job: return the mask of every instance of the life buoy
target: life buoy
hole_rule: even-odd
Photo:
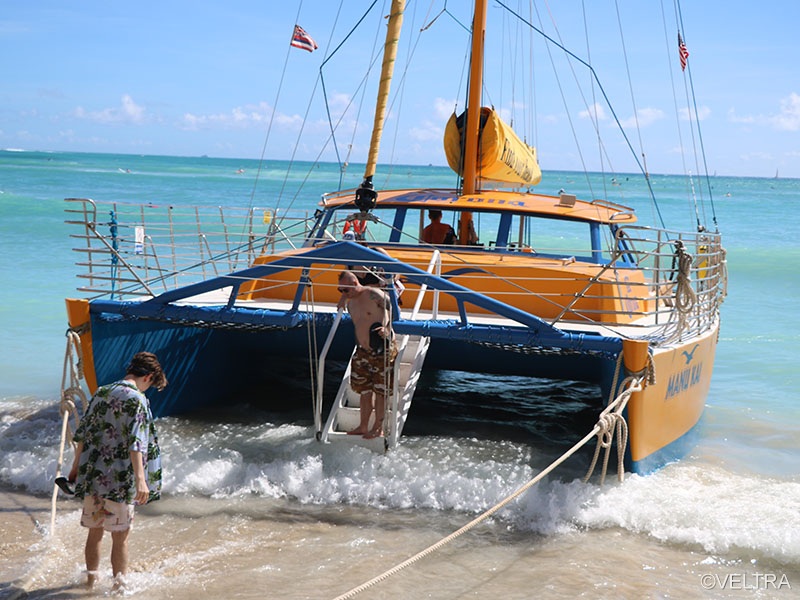
[[[343,229],[343,233],[347,233],[352,228],[353,231],[357,239],[363,239],[366,230],[367,222],[366,220],[358,219],[348,219],[345,223]]]

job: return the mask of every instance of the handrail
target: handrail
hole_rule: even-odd
[[[442,291],[460,304],[467,294],[481,293],[512,307],[520,296],[533,294],[546,310],[540,315],[550,327],[561,312],[560,328],[567,323],[603,324],[616,322],[621,314],[630,328],[646,328],[651,335],[655,324],[670,337],[710,327],[726,294],[725,256],[718,233],[709,232],[680,232],[627,224],[616,229],[620,232],[608,257],[622,255],[625,260],[607,258],[605,265],[579,259],[566,264],[555,256],[543,255],[541,246],[535,254],[509,253],[509,264],[526,255],[536,269],[520,271],[511,275],[487,271],[482,252],[473,258],[464,250],[379,242],[391,255],[401,258],[406,251],[427,251],[440,285],[429,285],[434,279],[412,277],[388,255],[361,257],[421,286],[434,289],[434,295],[415,302],[412,319],[418,319],[423,304],[433,308],[433,320],[440,318],[441,310],[438,300]],[[251,252],[262,250],[261,244],[289,248],[298,246],[283,241],[292,234],[292,225],[276,229],[274,212],[262,219],[258,216],[262,209],[243,210],[212,207],[197,209],[119,204],[101,204],[88,199],[68,199],[70,203],[82,202],[81,210],[67,209],[67,213],[84,217],[66,222],[83,227],[81,233],[70,236],[81,241],[74,249],[87,259],[76,263],[82,268],[77,277],[90,281],[79,289],[101,299],[114,283],[114,298],[141,300],[143,296],[152,296],[156,286],[163,296],[155,302],[172,302],[190,291],[194,294],[230,285],[240,286],[249,279],[268,277],[274,271],[245,268],[231,273],[231,265],[254,265]],[[343,246],[331,244],[305,250],[284,261],[281,271],[301,267],[328,268],[344,262],[335,257],[350,258]],[[102,223],[97,224],[98,211],[107,207],[115,209],[118,248],[115,255],[110,236],[102,234]],[[693,289],[697,303],[678,320],[676,311],[679,280],[681,293]],[[482,272],[492,281],[484,288],[470,284],[470,289],[446,284],[462,281],[461,274],[481,277]],[[134,253],[133,227],[146,227],[144,254]],[[675,243],[681,242],[692,260],[679,275]],[[639,303],[631,318],[622,304],[628,299]],[[625,281],[626,271],[636,269],[643,275],[634,281]],[[556,278],[571,290],[568,295],[555,291]],[[415,271],[432,277],[432,269]],[[208,211],[219,211],[213,223]],[[575,296],[585,298],[587,302],[575,303]],[[245,219],[235,222],[231,215],[241,216]],[[112,269],[110,256],[118,256]],[[471,323],[473,313],[471,307],[467,314]],[[198,220],[202,222],[198,237]]]
[[[408,339],[410,334],[405,334],[397,355],[393,371],[394,384],[392,388],[391,402],[385,403],[384,412],[384,422],[386,424],[391,404],[391,414],[396,417],[391,422],[391,427],[387,440],[391,447],[396,442],[397,438],[396,424],[399,407],[400,393],[398,382],[399,371],[401,360],[405,358],[405,352],[408,346]],[[441,256],[439,250],[435,248],[425,272],[441,275]],[[425,294],[428,288],[427,283],[423,283],[420,287],[415,304],[411,312],[410,320],[416,320]],[[438,302],[439,290],[434,288],[434,307],[433,318],[438,318]],[[411,364],[410,377],[416,365],[422,344],[417,345],[415,356]]]
[[[317,440],[321,439],[322,431],[322,415],[324,376],[326,357],[342,318],[343,308],[341,305],[338,309],[335,319],[320,353],[317,369],[317,384],[314,409],[314,417],[316,436]]]

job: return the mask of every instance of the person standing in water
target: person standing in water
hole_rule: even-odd
[[[368,439],[384,436],[383,424],[387,396],[391,393],[394,374],[394,365],[397,354],[397,350],[391,325],[389,296],[380,288],[362,286],[353,271],[345,270],[340,273],[338,291],[342,294],[338,304],[340,308],[347,307],[354,325],[357,348],[352,360],[350,382],[351,388],[360,395],[360,425],[348,433],[352,435],[361,435]],[[374,409],[375,420],[371,429],[369,423]]]
[[[155,355],[148,352],[140,352],[133,356],[123,379],[99,388],[92,398],[73,438],[77,445],[68,480],[75,483],[75,496],[83,499],[81,525],[88,528],[85,555],[89,588],[95,583],[100,561],[101,542],[105,531],[112,532],[111,562],[115,591],[124,587],[123,577],[126,573],[128,564],[128,536],[134,517],[134,505],[143,505],[160,497],[161,483],[160,451],[149,402],[144,392],[152,386],[161,391],[167,384],[167,379]]]

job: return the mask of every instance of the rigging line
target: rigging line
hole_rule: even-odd
[[[412,61],[422,37],[422,33],[428,29],[433,23],[433,20],[430,24],[420,29],[414,42],[409,47],[408,54],[403,71],[400,78],[399,92],[394,95],[389,105],[389,113],[393,110],[394,104],[399,101],[402,108],[402,99],[404,95],[408,72]],[[395,135],[393,142],[391,155],[393,156],[400,128],[399,126],[395,128]],[[385,185],[388,185],[389,179],[394,167],[394,162],[390,161],[389,171],[385,179]],[[463,80],[464,66],[462,62],[462,78],[459,78],[459,82]],[[400,115],[399,110],[396,117],[399,124]],[[413,24],[416,13],[414,13],[411,27],[414,28]]]
[[[598,142],[598,151],[601,162],[601,174],[606,175],[606,169],[603,157],[607,161],[611,172],[616,174],[616,170],[606,149],[600,131],[600,123],[601,116],[599,112],[595,94],[594,81],[591,77],[590,82],[592,93],[592,105],[588,103],[583,91],[583,87],[580,82],[572,63],[568,61],[573,78],[579,91]],[[573,127],[573,137],[581,159],[588,188],[592,197],[594,197],[593,185],[586,166],[583,162],[583,155]],[[588,49],[589,39],[585,7],[583,7],[585,37]],[[548,2],[546,2],[550,19],[556,31],[559,31]],[[604,197],[609,197],[606,178],[601,179]],[[562,93],[562,102],[567,106]],[[553,68],[557,80],[558,75]],[[619,192],[623,196],[621,188]],[[559,32],[559,42],[561,37]]]
[[[506,9],[531,28],[546,40],[560,49],[583,65],[588,69],[596,83],[617,125],[624,140],[641,172],[644,173],[644,167],[636,154],[630,141],[604,89],[595,70],[590,64],[569,50],[560,43],[545,33],[523,17],[511,9],[501,0],[495,0],[497,4]],[[657,210],[662,227],[665,227],[663,217],[659,208],[656,202],[655,195],[650,179],[646,178],[647,187],[653,201],[657,205]]]
[[[278,87],[273,105],[272,110],[260,156],[256,174],[249,200],[248,208],[252,209],[257,188],[263,168],[265,155],[271,132],[272,127],[280,96],[284,79],[285,76],[292,47],[290,43],[287,48],[283,66],[280,77]],[[294,23],[298,23],[303,2],[301,0],[299,4]]]
[[[639,114],[636,104],[629,64],[623,29],[619,9],[619,1],[615,0],[615,8],[623,56],[633,110],[633,115],[636,126],[636,130],[642,156],[644,161],[644,150],[643,141],[641,135],[641,127],[639,121]],[[644,171],[645,177],[649,179],[649,174],[646,167]]]
[[[321,147],[313,162],[317,164],[327,148],[329,143],[333,140],[333,135],[329,135]],[[292,205],[297,198],[298,198],[303,187],[311,175],[311,170],[308,170],[292,199]],[[342,114],[337,122],[335,127],[338,128],[339,125],[343,120],[348,108],[352,105],[353,101],[352,99],[345,108]],[[366,75],[362,80],[360,85],[356,88],[356,92],[364,85],[366,84]],[[284,214],[277,223],[281,224],[288,215]],[[381,56],[377,55],[373,57],[372,66]],[[341,185],[341,175],[340,177],[340,187]]]
[[[348,148],[348,152],[343,165],[340,165],[340,173],[339,190],[341,190],[345,171],[348,165],[350,155],[356,136],[360,119],[360,115],[363,108],[367,89],[366,82],[373,67],[377,59],[376,49],[379,43],[379,36],[380,28],[376,28],[371,54],[375,58],[370,63],[368,69],[359,86],[361,89],[361,97],[359,101],[352,134]],[[352,103],[351,101],[343,112],[343,116]],[[356,94],[359,92],[357,88]]]
[[[471,26],[467,26],[460,21],[453,13],[451,13],[447,7],[447,3],[445,0],[444,6],[440,12],[426,25],[421,28],[421,32],[429,29],[442,14],[446,14],[461,27],[468,33],[471,33]],[[431,8],[433,4],[433,0],[431,1]],[[430,7],[428,13],[430,15]]]
[[[700,173],[701,169],[698,160],[699,153],[697,146],[697,137],[695,133],[695,127],[698,126],[696,122],[696,111],[693,115],[691,105],[690,92],[685,71],[683,73],[683,79],[687,116],[691,136],[695,173]],[[702,229],[701,224],[701,220],[697,209],[696,196],[696,191],[691,176],[691,170],[688,170],[689,177],[690,195],[695,202],[695,213],[698,231]],[[677,34],[680,38],[682,31],[679,21],[678,10],[677,5],[675,5],[675,15]]]
[[[603,198],[609,198],[608,183],[605,176],[606,168],[605,158],[608,158],[608,166],[612,173],[615,172],[614,167],[611,163],[611,157],[606,156],[605,148],[600,131],[599,123],[594,120],[597,118],[597,92],[595,89],[593,80],[589,77],[589,86],[592,93],[592,105],[596,109],[590,113],[594,127],[595,134],[597,137],[597,154],[600,161],[600,171],[604,176],[599,179],[603,187]],[[586,2],[581,0],[581,11],[583,15],[583,35],[586,42],[586,56],[587,60],[591,65],[592,59],[592,55],[591,44],[589,44],[589,22],[586,16]]]
[[[290,173],[292,169],[298,149],[300,140],[303,134],[308,116],[310,112],[313,99],[320,81],[321,73],[321,66],[320,71],[316,80],[307,104],[306,109],[287,168],[278,195],[278,199],[275,209],[276,219],[277,217],[281,201],[286,188]],[[342,0],[331,28],[331,33],[328,39],[331,39],[335,30],[344,0]],[[290,210],[299,193],[299,189],[290,203],[288,210]],[[303,185],[308,178],[308,173],[303,181]],[[282,219],[279,219],[278,225],[282,224]]]
[[[661,6],[662,20],[668,67],[667,72],[669,73],[673,102],[677,133],[679,142],[682,170],[685,175],[689,170],[686,164],[686,159],[683,138],[682,129],[680,125],[680,117],[675,82],[672,65],[672,47],[667,27],[667,23],[663,0],[660,1]],[[686,194],[690,204],[693,202],[696,219],[698,219],[698,209],[697,204],[691,191],[690,178],[686,178]]]
[[[324,88],[324,82],[322,73],[325,65],[338,51],[344,43],[363,20],[378,0],[374,0],[373,3],[367,11],[359,20],[354,27],[347,35],[323,61],[320,66],[317,79],[308,103],[292,154],[289,166],[286,171],[278,197],[279,197],[278,206],[285,190],[290,172],[299,146],[299,141],[303,133],[316,89],[321,80]],[[300,185],[293,196],[288,210],[290,209],[299,196],[301,191],[311,175],[311,171],[308,170]],[[335,31],[344,1],[342,0],[335,20],[332,25],[330,39]],[[318,162],[331,138],[329,136],[314,161],[314,163]],[[278,219],[279,226],[285,217]],[[276,208],[276,216],[278,213],[278,207]],[[341,184],[341,174],[340,176],[340,186]]]
[[[350,161],[350,154],[353,150],[353,145],[356,139],[356,134],[358,131],[358,124],[361,117],[361,111],[364,107],[364,103],[367,93],[367,87],[366,82],[377,60],[376,48],[378,47],[380,31],[380,27],[375,29],[375,36],[372,40],[372,49],[371,56],[375,57],[370,63],[359,87],[361,90],[361,98],[358,102],[358,108],[356,112],[355,124],[353,126],[353,133],[350,137],[350,143],[347,148],[347,155],[343,164],[339,163],[339,191],[341,191],[344,174]],[[342,117],[337,124],[341,123],[345,114],[352,104],[352,100],[342,112]],[[328,112],[328,120],[330,126],[330,112]],[[325,101],[327,107],[328,98],[326,94]],[[336,138],[332,142],[336,145]],[[358,93],[358,89],[356,89],[356,94]]]
[[[588,175],[588,171],[572,117],[567,107],[567,102],[563,87],[555,63],[550,47],[545,45],[549,57],[554,76],[557,82],[562,104],[565,108],[572,135],[581,163],[588,188],[592,197],[594,196],[593,188],[591,180]],[[595,121],[596,116],[593,109],[589,109],[588,113],[594,127],[597,129],[597,125]],[[549,5],[550,4],[546,2],[548,13],[554,26],[558,31]],[[536,11],[537,17],[541,24],[542,20],[537,7]],[[577,78],[571,64],[570,65],[574,78],[577,82]],[[586,105],[585,98],[583,103]]]
[[[339,168],[339,181],[338,190],[342,189],[343,178],[344,174],[341,167],[342,162],[335,136],[336,127],[333,126],[333,117],[332,119],[323,70],[327,63],[338,51],[360,25],[378,1],[374,0],[372,4],[357,22],[340,43],[333,51],[323,62],[320,66],[319,73],[327,118],[331,133],[330,138],[333,143],[333,147]],[[376,59],[375,54],[375,47],[373,44],[373,54],[374,58],[371,62],[363,81],[365,81],[371,71]],[[337,126],[344,118],[345,110],[337,122]],[[352,100],[348,103],[347,108],[352,104]]]
[[[533,85],[534,77],[534,60],[535,60],[533,32],[529,31],[528,41],[529,61],[528,86],[528,95],[531,99],[532,106],[530,111],[527,111],[527,115],[528,122],[526,130],[531,132],[532,138],[533,146],[538,148],[538,126],[537,117],[538,113],[537,100],[537,88]],[[533,6],[533,0],[529,0],[529,15],[532,16]]]
[[[695,117],[697,120],[697,131],[700,144],[704,170],[704,175],[709,196],[709,201],[712,212],[712,217],[716,232],[719,232],[711,184],[702,134],[699,122],[699,114],[696,102],[696,96],[694,91],[691,64],[687,62],[687,68],[688,72]],[[680,4],[680,0],[676,0],[676,8],[678,15],[681,31],[684,31],[682,12]]]
[[[591,64],[591,47],[589,41],[589,34],[587,14],[585,0],[582,0],[581,6],[582,10],[584,30],[584,36],[586,43],[587,61]],[[595,132],[597,137],[598,151],[598,155],[600,162],[601,173],[605,175],[605,155],[603,142],[600,134],[599,127],[595,124]],[[597,100],[594,82],[590,77],[590,85],[592,104],[593,108],[597,106]],[[603,191],[603,197],[609,197],[607,182],[604,175],[601,180]],[[614,169],[609,156],[609,167],[613,173]],[[593,115],[595,118],[597,115]]]
[[[387,118],[392,112],[396,100],[399,104],[400,108],[395,115],[396,125],[394,129],[394,135],[392,139],[392,144],[389,155],[390,157],[386,178],[385,176],[383,187],[388,187],[390,176],[391,178],[395,165],[394,158],[400,130],[401,112],[404,103],[403,101],[406,85],[408,70],[420,40],[423,27],[417,34],[415,42],[408,47],[404,67],[400,78],[398,89],[388,106]],[[416,3],[415,10],[412,15],[410,29],[413,31],[416,20]]]
[[[342,189],[343,178],[344,174],[341,168],[341,159],[335,139],[335,128],[332,124],[332,120],[323,71],[326,65],[331,58],[336,55],[343,45],[360,25],[378,1],[374,0],[371,4],[337,46],[324,59],[319,68],[318,81],[321,83],[325,105],[326,112],[331,130],[331,134],[316,157],[315,162],[319,160],[330,141],[333,140],[333,145],[340,170],[338,190]],[[351,99],[337,123],[341,123],[347,110],[353,101]],[[303,184],[307,181],[310,176],[310,172],[307,172],[303,180]],[[342,0],[336,20],[338,20],[344,0]],[[299,194],[299,189],[295,195],[292,201],[296,200]],[[366,79],[366,75],[362,80],[362,86]]]
[[[422,37],[422,33],[434,24],[432,20],[427,26],[421,28],[418,33],[415,42],[410,45],[408,54],[403,71],[400,78],[399,92],[394,95],[389,105],[389,113],[393,109],[395,102],[402,99],[405,89],[405,84],[407,80],[408,71]],[[394,165],[392,161],[389,166],[389,172],[386,177],[384,185],[388,185],[389,178],[391,175]],[[392,157],[396,146],[396,139],[399,132],[399,126],[395,130],[395,138],[393,142],[392,151]],[[458,81],[463,81],[463,74],[466,68],[466,62],[462,62],[462,76]],[[448,12],[446,13],[450,16],[460,25],[462,25]],[[469,52],[469,42],[467,48],[466,56]],[[411,27],[413,28],[413,18]],[[398,114],[398,122],[399,120],[399,112]]]

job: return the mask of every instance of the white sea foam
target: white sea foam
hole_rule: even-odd
[[[253,495],[315,505],[349,504],[363,506],[479,513],[495,505],[536,475],[531,465],[533,449],[523,444],[444,437],[406,438],[397,450],[382,456],[361,448],[317,444],[310,427],[272,423],[202,425],[186,420],[172,418],[159,421],[165,469],[164,492],[167,496],[198,496],[228,498]],[[574,481],[545,480],[506,507],[498,516],[518,529],[548,535],[583,529],[621,528],[665,542],[698,546],[711,553],[727,553],[741,548],[788,564],[800,560],[800,483],[732,472],[704,461],[683,461],[644,478],[629,474],[622,485],[615,482],[601,486]],[[0,483],[40,493],[50,492],[58,453],[59,418],[56,406],[33,402],[4,402],[0,428]],[[68,450],[64,462],[72,461]]]
[[[646,477],[629,476],[624,484],[603,488],[576,513],[576,521],[587,527],[622,527],[634,532],[647,534],[661,541],[700,545],[706,552],[725,553],[737,548],[753,550],[766,556],[787,563],[800,562],[800,483],[732,473],[719,467],[682,461]]]

